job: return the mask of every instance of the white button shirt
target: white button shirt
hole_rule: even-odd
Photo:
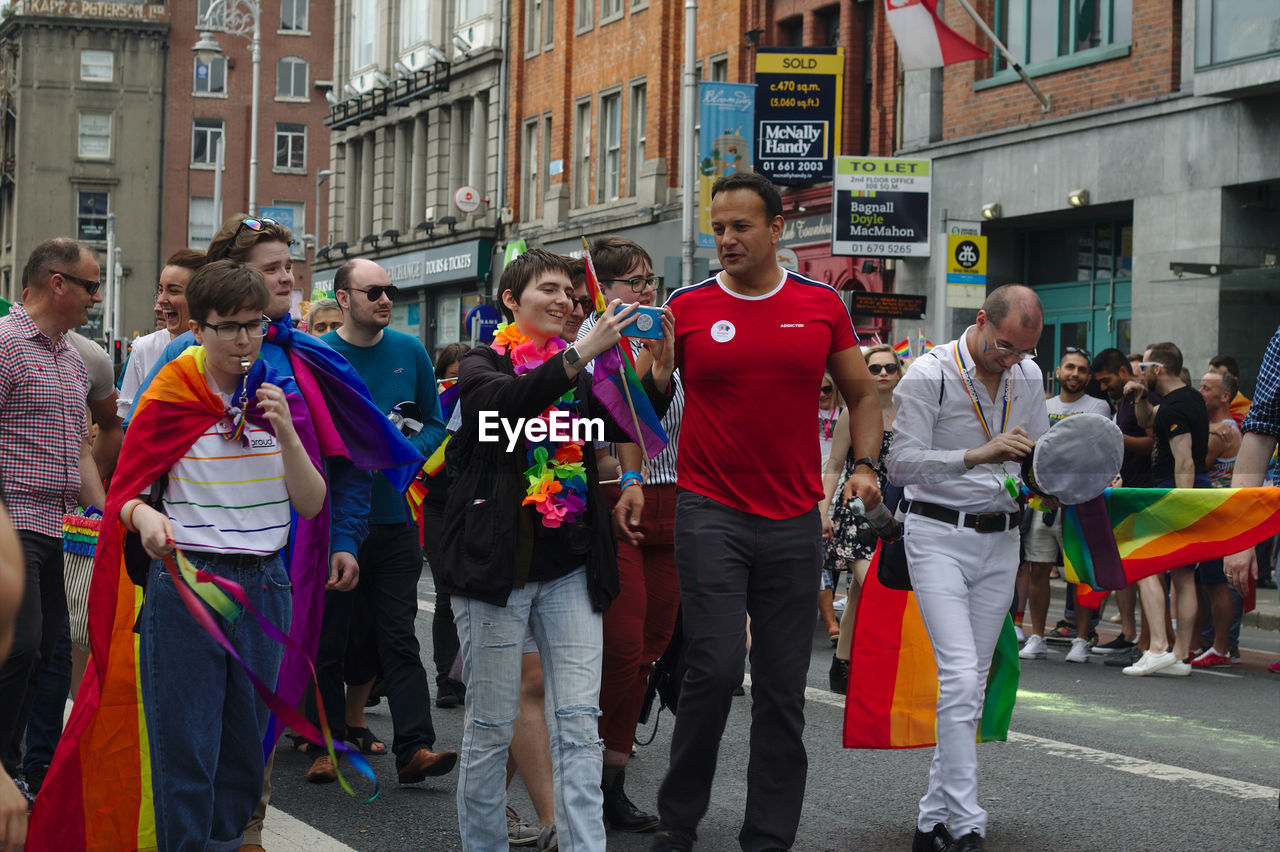
[[[907,500],[922,500],[968,513],[1013,512],[1019,508],[1002,483],[1010,474],[1021,484],[1020,463],[986,464],[965,469],[964,453],[989,442],[955,360],[956,340],[935,348],[914,361],[894,391],[895,434],[887,461],[888,480],[904,487]],[[970,332],[977,333],[974,325],[960,339],[961,355],[992,434],[999,433],[1007,378],[1012,401],[1005,432],[1020,424],[1034,443],[1049,427],[1041,370],[1032,359],[1023,360],[1002,373],[996,399],[992,399],[985,385],[977,379],[975,362],[964,341]]]

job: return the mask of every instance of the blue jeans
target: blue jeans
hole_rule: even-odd
[[[507,753],[518,708],[525,631],[531,629],[541,653],[553,769],[556,823],[559,848],[565,852],[594,852],[605,848],[601,783],[603,751],[597,728],[602,660],[602,614],[592,611],[584,567],[565,576],[548,582],[533,582],[511,592],[505,608],[454,595],[452,602],[462,653],[466,716],[457,789],[457,808],[463,848],[471,852],[506,852],[509,845],[505,818]]]
[[[69,620],[65,620],[53,655],[38,681],[26,730],[23,772],[33,793],[38,791],[60,739],[66,702],[69,695],[72,677],[71,641]]]
[[[158,847],[166,852],[197,850],[204,852],[234,852],[241,847],[243,832],[263,791],[264,757],[263,744],[269,712],[257,697],[246,673],[191,616],[164,566],[153,561],[141,616],[140,635],[141,690],[150,747],[153,796]],[[254,607],[286,634],[291,618],[291,587],[286,566],[278,554],[267,558],[188,552],[192,566],[240,583]],[[276,685],[284,647],[265,635],[256,618],[246,612],[230,624],[215,614],[215,621],[253,672],[266,684]]]

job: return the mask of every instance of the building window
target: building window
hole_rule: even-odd
[[[305,171],[305,163],[306,126],[302,124],[284,123],[277,123],[275,133],[276,146],[275,168],[293,171]]]
[[[600,4],[600,18],[602,24],[621,17],[623,13],[624,5],[623,0],[599,0]]]
[[[206,19],[211,7],[217,0],[198,0],[197,29],[208,29],[221,30],[225,24],[225,2],[218,2],[212,16]]]
[[[587,99],[577,104],[575,112],[575,134],[574,151],[575,165],[572,176],[573,186],[573,207],[585,207],[590,201],[591,147],[591,100]]]
[[[729,65],[727,53],[712,57],[709,62],[710,82],[728,82],[728,71]]]
[[[543,29],[542,20],[544,0],[525,0],[525,50],[526,54],[538,52],[541,48]]]
[[[81,50],[80,80],[88,82],[112,82],[114,74],[114,53],[109,50]]]
[[[779,22],[779,47],[799,47],[804,46],[803,19],[800,15]]]
[[[192,165],[216,165],[218,154],[218,150],[223,141],[224,123],[222,119],[194,118],[193,122],[192,145]]]
[[[539,141],[540,121],[537,117],[524,122],[522,140],[522,156],[523,160],[521,193],[522,197],[522,220],[527,221],[538,218],[540,214],[541,176],[542,172]]]
[[[222,56],[217,56],[207,65],[200,62],[198,56],[194,61],[194,95],[226,95],[226,59]]]
[[[628,195],[634,196],[636,192],[639,172],[645,159],[646,129],[646,99],[647,93],[645,83],[641,82],[633,85],[631,89],[629,128],[630,137],[627,170]]]
[[[1078,54],[1093,48],[1130,41],[1132,28],[1132,0],[1001,0],[996,5],[997,30],[1012,55],[1028,66]],[[1007,62],[997,54],[994,60],[996,70],[1008,68]]]
[[[457,13],[456,24],[461,24],[481,17],[488,11],[487,6],[488,0],[457,0]],[[422,0],[417,0],[425,9],[426,3]]]
[[[543,36],[542,40],[544,49],[548,49],[552,47],[554,43],[554,16],[555,0],[544,0],[543,21]]]
[[[79,157],[89,159],[109,159],[111,155],[111,135],[112,115],[108,112],[96,112],[84,111],[79,114],[79,138],[78,153]]]
[[[428,41],[428,5],[422,0],[401,0],[400,7],[400,41],[402,49],[408,49]]]
[[[377,44],[377,0],[353,0],[352,52],[352,70],[358,70],[374,64]]]
[[[88,242],[105,242],[109,207],[108,192],[90,191],[79,191],[77,203],[77,239]]]
[[[1272,0],[1199,0],[1196,5],[1195,59],[1197,67],[1204,67],[1247,58],[1264,56],[1280,51],[1280,3]]]
[[[609,201],[617,199],[620,195],[621,161],[621,94],[616,92],[601,97],[601,124],[599,137],[602,151],[599,201]]]
[[[575,8],[575,29],[582,30],[591,28],[593,24],[593,17],[595,0],[577,0]]]
[[[290,255],[296,259],[305,259],[306,248],[302,237],[307,227],[305,205],[301,202],[277,200],[273,200],[270,207],[260,208],[260,214],[274,219],[279,223],[289,228],[295,237],[290,246]]]
[[[282,0],[281,22],[281,30],[286,31],[304,32],[308,30],[308,14],[309,0]]]
[[[276,97],[283,99],[307,99],[308,73],[308,65],[307,61],[298,57],[284,57],[277,61],[277,86]]]
[[[188,231],[187,245],[193,249],[206,250],[217,228],[217,212],[214,208],[214,199],[210,197],[190,197],[189,202]]]
[[[826,46],[838,46],[840,42],[840,5],[835,5],[817,12],[818,34],[822,40],[820,44]]]

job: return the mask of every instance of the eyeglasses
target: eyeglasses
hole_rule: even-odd
[[[1085,349],[1071,346],[1064,347],[1064,354],[1077,354],[1082,356],[1089,360],[1091,357],[1090,353]]]
[[[1142,361],[1138,363],[1139,369],[1144,370],[1153,367],[1165,367],[1164,363],[1152,361]]]
[[[398,297],[399,291],[397,285],[382,285],[368,288],[346,287],[347,291],[352,291],[365,293],[370,302],[376,302],[380,300],[384,293],[393,301]]]
[[[994,341],[992,347],[1000,358],[1004,358],[1013,355],[1022,360],[1030,358],[1034,359],[1038,357],[1037,349],[1033,348],[1025,350],[1016,350],[1008,343],[997,338]]]
[[[571,301],[575,306],[581,308],[584,314],[590,314],[593,309],[593,301],[590,297],[574,298]]]
[[[663,276],[659,275],[652,275],[647,277],[639,276],[627,279],[602,279],[608,283],[612,283],[627,284],[633,292],[640,293],[647,287],[651,287],[656,290],[661,288],[664,280]]]
[[[828,384],[821,386],[820,391],[823,395],[832,393],[833,389],[833,385]]]
[[[228,341],[235,341],[242,330],[250,340],[263,337],[266,333],[271,321],[265,315],[261,319],[247,323],[223,322],[214,324],[202,322],[201,325],[214,331],[219,340]]]
[[[91,280],[82,278],[63,272],[55,270],[50,270],[50,274],[55,274],[73,282],[84,288],[90,296],[97,294],[102,284],[100,280]]]
[[[890,363],[886,364],[868,364],[868,370],[874,375],[878,375],[882,372],[892,375],[898,372],[898,365],[895,363]]]

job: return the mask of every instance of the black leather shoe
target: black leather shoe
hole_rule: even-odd
[[[953,839],[945,824],[941,823],[936,823],[931,831],[926,833],[916,828],[911,852],[950,852],[954,849],[952,845]]]
[[[657,832],[654,836],[650,846],[650,852],[692,852],[696,835],[691,832],[669,829],[664,829]]]
[[[848,660],[842,660],[833,656],[831,666],[829,672],[830,686],[833,693],[844,695],[847,691],[847,687],[850,671],[850,664]]]
[[[602,781],[603,801],[603,816],[606,827],[628,832],[647,832],[656,828],[659,821],[657,816],[642,811],[629,800],[624,790],[625,770],[619,769],[611,784]]]
[[[984,848],[984,844],[983,837],[979,834],[977,830],[974,830],[956,840],[950,848],[950,852],[983,852]]]

